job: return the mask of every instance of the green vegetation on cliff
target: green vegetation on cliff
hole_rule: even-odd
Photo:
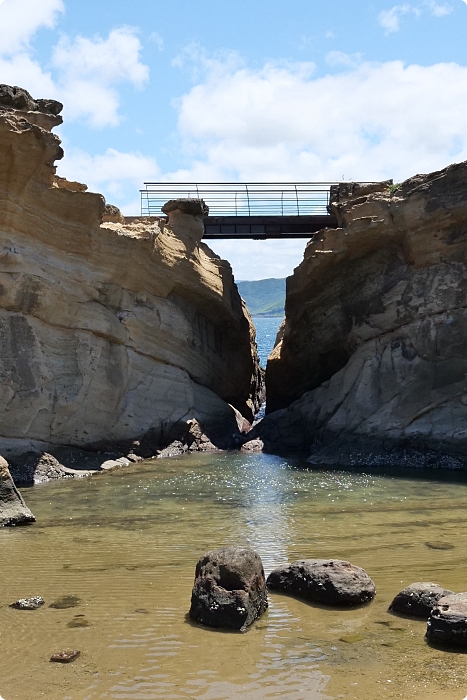
[[[252,316],[267,317],[282,317],[284,314],[284,308],[286,288],[286,282],[285,278],[271,278],[267,279],[252,281],[238,281],[237,284],[240,294],[245,301]]]

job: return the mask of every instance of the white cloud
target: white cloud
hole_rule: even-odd
[[[149,35],[149,40],[156,45],[159,51],[163,51],[164,49],[164,40],[162,36],[157,32],[152,32],[150,36]]]
[[[111,31],[106,39],[99,37],[91,39],[79,36],[72,39],[65,37],[60,40],[53,53],[53,63],[59,75],[58,81],[61,98],[65,105],[65,117],[72,119],[87,118],[93,126],[97,127],[117,125],[120,120],[118,112],[120,99],[115,86],[123,82],[129,82],[140,89],[149,78],[149,68],[140,61],[141,44],[133,28],[122,28]]]
[[[446,3],[440,3],[433,0],[426,0],[425,4],[433,15],[436,17],[440,17],[445,16],[452,13],[453,7]]]
[[[341,55],[334,57],[343,69],[339,73],[322,77],[315,76],[312,65],[284,66],[269,64],[258,70],[218,63],[179,102],[179,132],[183,139],[189,167],[159,178],[176,181],[282,181],[380,180],[392,177],[398,182],[418,172],[430,172],[456,161],[467,159],[467,68],[454,63],[427,66],[405,65],[399,61],[382,63],[358,62],[359,57]],[[213,249],[230,261],[238,279],[256,279],[289,274],[302,258],[304,241],[264,242],[211,242]]]
[[[453,160],[467,158],[467,68],[454,63],[429,66],[405,65],[399,61],[380,63],[363,62],[353,68],[351,56],[349,69],[335,75],[314,77],[311,63],[287,67],[267,64],[260,71],[217,64],[202,82],[192,88],[179,102],[179,130],[184,140],[186,154],[193,162],[189,168],[172,176],[182,176],[186,179],[223,180],[340,180],[344,174],[347,179],[404,178],[416,172],[427,172],[442,167]]]
[[[118,204],[124,212],[130,215],[136,215],[140,213],[140,205],[139,200],[135,200],[135,194],[141,187],[143,181],[148,179],[155,180],[160,179],[160,171],[155,160],[138,152],[125,153],[112,148],[108,149],[104,153],[93,156],[81,149],[65,148],[65,158],[58,163],[58,174],[74,181],[78,181],[88,185],[91,191],[102,192],[108,201]]]
[[[363,59],[363,55],[359,53],[352,54],[348,54],[344,52],[335,50],[327,53],[325,59],[327,64],[331,66],[335,66],[356,67],[362,63]]]
[[[45,72],[41,66],[29,56],[26,51],[7,58],[0,56],[0,68],[1,82],[11,85],[17,85],[26,89],[36,97],[59,98],[58,91],[50,72]]]
[[[141,87],[147,80],[149,76],[148,67],[139,62],[139,54],[142,48],[135,29],[127,27],[111,30],[106,40],[98,36],[93,39],[78,36],[71,40],[67,37],[62,38],[54,50],[53,61],[57,68],[63,71],[69,79],[92,79],[97,74],[101,82],[108,83],[127,81]]]
[[[64,11],[64,4],[62,0],[18,0],[4,0],[0,5],[0,54],[9,55],[20,52],[27,48],[30,40],[40,27],[53,28],[56,24],[59,13]]]
[[[41,27],[55,28],[60,13],[64,11],[64,0],[3,0],[0,4],[0,69],[2,82],[19,85],[25,88],[34,95],[58,99],[65,104],[64,117],[69,120],[80,119],[95,127],[114,126],[122,120],[119,113],[120,97],[118,87],[123,83],[128,83],[139,89],[148,81],[149,68],[140,61],[141,45],[136,29],[125,27],[112,30],[105,39],[99,36],[91,38],[79,36],[72,38],[63,36],[53,50],[50,70],[45,70],[33,57],[30,41]]]
[[[435,0],[425,0],[420,4],[416,5],[405,3],[393,6],[391,9],[381,11],[378,17],[379,24],[385,29],[387,34],[399,31],[401,18],[405,15],[412,14],[418,19],[426,9],[435,17],[442,17],[448,15],[453,11],[453,7],[449,4]]]
[[[386,31],[386,33],[390,33],[397,32],[400,28],[400,23],[401,17],[409,13],[412,13],[419,17],[421,11],[415,7],[405,3],[401,5],[397,5],[388,10],[383,10],[379,15],[378,20],[380,24]]]

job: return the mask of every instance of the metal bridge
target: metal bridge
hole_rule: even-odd
[[[328,213],[331,186],[338,184],[333,182],[267,183],[155,183],[147,182],[141,192],[141,216],[162,216],[161,208],[168,200],[183,198],[203,199],[209,207],[209,216],[204,218],[205,232],[204,239],[250,239],[311,238],[316,231],[326,227],[337,228],[337,220]]]

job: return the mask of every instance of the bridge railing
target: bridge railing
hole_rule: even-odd
[[[202,198],[209,207],[209,216],[297,216],[326,215],[329,202],[330,188],[333,182],[263,183],[155,183],[147,182],[141,192],[141,216],[156,216],[161,214],[161,208],[169,199],[188,198]]]

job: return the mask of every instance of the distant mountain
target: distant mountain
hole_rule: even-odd
[[[284,317],[284,310],[286,287],[286,282],[285,278],[271,278],[254,281],[236,281],[240,294],[245,301],[252,316],[267,317]]]

